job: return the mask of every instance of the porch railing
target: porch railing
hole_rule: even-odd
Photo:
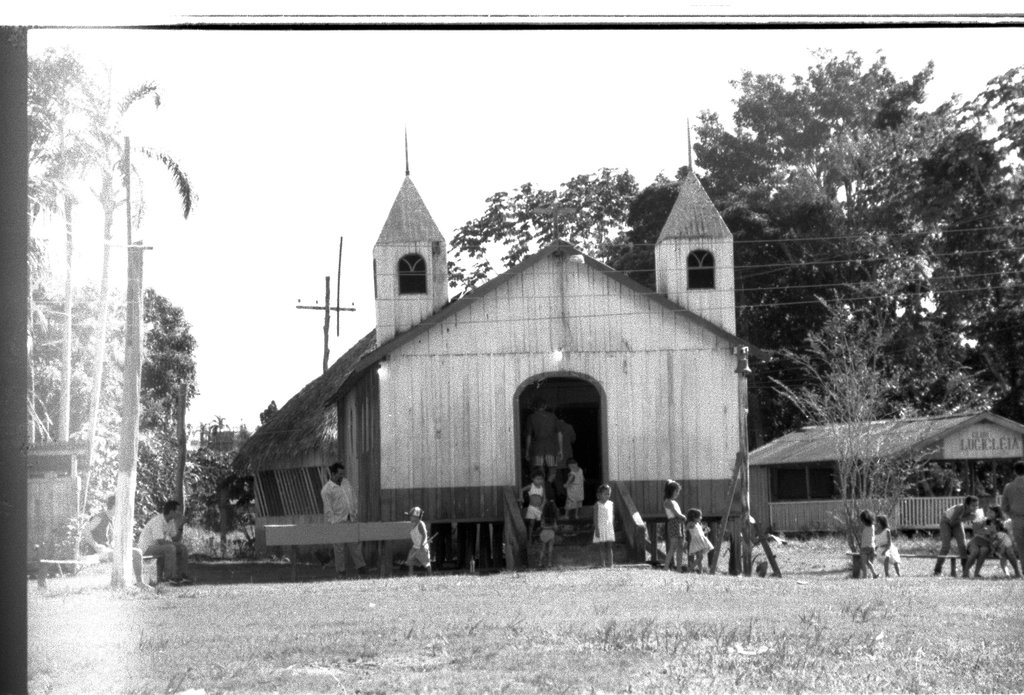
[[[813,531],[840,531],[843,505],[842,500],[812,500],[810,501],[770,502],[769,507],[771,526],[774,530],[786,532]],[[964,495],[947,497],[902,497],[889,521],[891,527],[899,529],[937,530],[940,514],[951,506],[961,503]],[[881,506],[878,502],[866,501],[857,505],[877,512]],[[1001,504],[1001,495],[996,495],[993,501],[982,500],[988,504]]]

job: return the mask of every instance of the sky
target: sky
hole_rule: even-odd
[[[229,426],[255,428],[271,399],[281,406],[322,371],[323,313],[295,308],[324,302],[324,276],[330,276],[334,301],[340,236],[344,238],[340,302],[357,310],[341,314],[340,337],[332,321],[329,348],[332,362],[375,325],[371,250],[404,178],[406,130],[412,179],[446,240],[464,223],[483,214],[488,196],[529,182],[548,188],[603,167],[629,170],[642,188],[661,173],[671,177],[687,160],[686,121],[709,109],[728,121],[737,92],[730,83],[745,71],[805,75],[815,49],[856,50],[868,61],[879,52],[899,79],[909,79],[931,60],[936,64],[927,105],[935,106],[955,94],[974,97],[990,79],[1023,62],[1024,28],[945,28],[835,29],[577,29],[448,31],[427,29],[262,31],[102,29],[42,29],[29,31],[29,55],[39,55],[49,47],[72,49],[87,64],[108,67],[115,94],[151,80],[160,86],[161,107],[135,112],[127,128],[135,144],[145,143],[173,155],[190,177],[199,198],[188,220],[183,220],[169,179],[157,168],[143,168],[145,216],[134,237],[146,242],[145,283],[183,309],[197,343],[198,390],[187,419],[194,426],[222,417]],[[97,209],[80,208],[76,276],[85,283],[99,276],[102,224]],[[63,246],[61,228],[37,229],[59,259]],[[113,278],[124,278],[124,249],[114,249]]]

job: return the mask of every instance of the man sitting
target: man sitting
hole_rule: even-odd
[[[85,528],[82,540],[82,552],[86,554],[96,554],[100,562],[109,562],[113,557],[114,552],[112,548],[112,522],[116,499],[115,495],[110,495],[106,501],[106,507],[90,517]]]
[[[163,579],[174,585],[189,584],[193,581],[187,574],[188,566],[188,554],[186,546],[176,538],[180,538],[179,530],[181,521],[180,503],[176,500],[169,500],[164,504],[162,514],[157,514],[147,522],[140,533],[137,545],[143,555],[157,557],[158,565],[163,567]]]

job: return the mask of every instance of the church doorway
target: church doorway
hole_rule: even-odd
[[[560,508],[564,507],[565,497],[564,485],[568,472],[568,458],[576,459],[584,476],[584,506],[595,503],[597,486],[606,481],[606,465],[605,418],[602,393],[594,383],[581,377],[559,374],[534,377],[520,387],[517,395],[518,437],[521,487],[530,484],[533,459],[526,447],[531,416],[542,403],[562,424],[564,458],[555,464],[558,482],[555,486],[554,496]]]

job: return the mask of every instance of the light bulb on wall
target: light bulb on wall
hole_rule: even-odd
[[[561,362],[563,358],[563,352],[560,348],[553,351],[552,356],[555,362]]]

